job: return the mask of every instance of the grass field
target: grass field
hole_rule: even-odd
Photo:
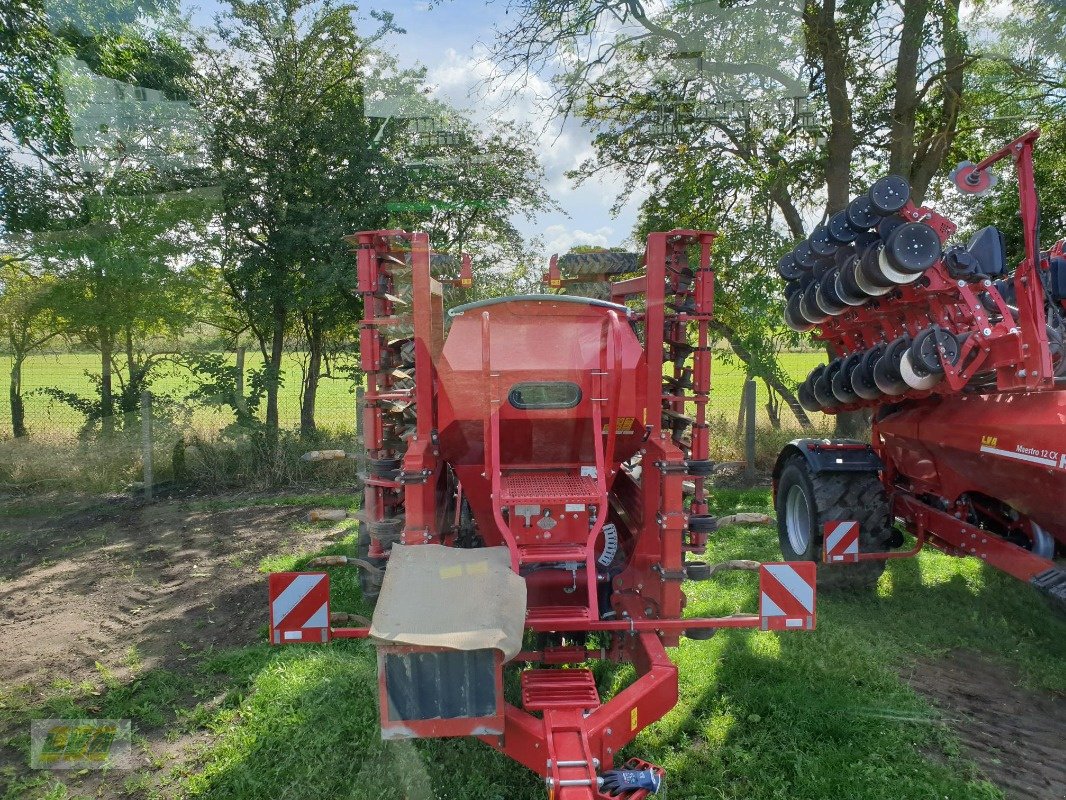
[[[680,703],[664,719],[643,731],[621,756],[638,755],[668,768],[667,797],[688,800],[822,800],[827,797],[872,800],[993,800],[1004,796],[968,758],[951,722],[901,678],[916,661],[936,661],[950,651],[992,663],[1040,695],[1066,692],[1066,626],[1030,588],[972,559],[958,560],[930,551],[913,560],[891,561],[875,596],[819,596],[817,631],[788,633],[725,630],[707,642],[686,640],[671,655],[681,669]],[[151,764],[138,772],[111,775],[105,797],[253,800],[343,798],[355,800],[542,800],[546,793],[538,778],[477,741],[451,740],[382,743],[377,732],[375,649],[365,642],[340,642],[327,646],[272,648],[265,644],[197,652],[179,642],[189,634],[177,630],[170,646],[186,666],[131,667],[129,680],[117,680],[100,664],[103,682],[54,686],[44,703],[20,708],[9,694],[0,705],[0,716],[16,727],[41,716],[132,718],[136,729],[149,732],[166,756],[147,746]],[[725,614],[755,609],[757,592],[750,575],[730,572],[722,579],[686,586],[689,615]],[[765,528],[727,528],[716,534],[707,559],[776,558],[776,532]],[[2,798],[82,796],[88,776],[14,778],[9,769],[10,787]],[[332,569],[333,609],[368,614],[357,588],[355,570]],[[771,509],[768,491],[716,491],[713,512]],[[260,572],[302,568],[314,552],[269,555],[260,564]],[[265,498],[263,503],[353,507],[353,496]],[[354,523],[342,523],[323,552],[354,553]],[[633,675],[596,667],[601,696],[619,690]],[[219,513],[251,502],[223,498],[185,507]],[[265,611],[253,605],[248,623],[265,639]],[[212,623],[225,624],[228,609],[214,609]],[[179,752],[166,742],[192,744]]]
[[[41,354],[29,358],[22,371],[28,428],[34,433],[76,432],[83,420],[76,411],[36,392],[43,387],[53,387],[88,398],[92,396],[94,387],[89,375],[99,375],[99,359],[91,354]],[[317,398],[318,422],[328,427],[349,429],[353,426],[354,392],[352,381],[346,377],[323,379]],[[735,418],[738,413],[744,377],[740,363],[728,363],[717,355],[713,364],[711,414]],[[285,361],[284,385],[279,397],[279,408],[282,426],[298,425],[302,368],[300,355],[288,355]],[[187,371],[175,365],[163,364],[151,389],[158,394],[180,401],[191,391],[193,384]],[[802,380],[813,367],[826,359],[821,353],[783,353],[781,363],[786,372],[796,380]],[[201,407],[192,414],[192,425],[205,430],[216,429],[232,421],[230,412]],[[0,437],[10,434],[10,412],[5,393],[0,403]],[[760,383],[757,388],[759,413],[765,419],[765,387]],[[9,356],[0,356],[0,376],[9,374],[11,360]],[[250,351],[246,360],[250,370],[257,366],[258,356]],[[786,408],[783,418],[787,423],[791,418]]]

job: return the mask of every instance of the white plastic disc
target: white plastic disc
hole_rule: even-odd
[[[893,286],[885,287],[879,287],[869,283],[856,262],[854,273],[855,281],[862,291],[873,297],[880,296],[891,292],[894,288]]]
[[[943,378],[943,374],[936,374],[920,375],[915,372],[912,361],[909,349],[903,354],[900,365],[900,373],[905,383],[912,388],[918,390],[929,390],[938,384]]]
[[[879,255],[878,262],[878,269],[885,279],[890,281],[895,284],[901,285],[911,283],[915,281],[920,277],[922,273],[906,273],[899,271],[892,267],[889,261],[885,250],[882,250]]]

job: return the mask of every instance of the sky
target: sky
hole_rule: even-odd
[[[541,214],[531,222],[517,217],[515,223],[527,240],[540,239],[546,255],[566,251],[574,245],[622,246],[631,234],[642,195],[627,200],[616,218],[610,211],[623,187],[619,176],[576,186],[564,174],[591,155],[590,134],[575,121],[547,120],[538,106],[537,93],[547,88],[543,80],[533,77],[528,88],[514,98],[504,90],[488,91],[481,82],[493,71],[486,53],[495,36],[494,27],[507,25],[506,0],[484,3],[473,0],[443,0],[434,4],[421,0],[398,0],[394,2],[364,0],[360,11],[387,10],[394,13],[396,24],[407,32],[390,38],[390,51],[403,67],[425,66],[436,97],[463,111],[475,122],[501,116],[532,125],[538,137],[536,150],[545,171],[546,188],[563,211]]]
[[[494,26],[507,24],[507,0],[496,0],[487,3],[477,0],[359,0],[360,19],[368,32],[378,25],[368,14],[373,10],[391,12],[404,34],[392,34],[382,44],[403,68],[424,67],[435,96],[477,123],[499,116],[531,125],[538,135],[536,151],[545,171],[545,187],[562,210],[544,213],[531,220],[516,216],[513,222],[528,242],[539,241],[544,257],[568,251],[573,245],[620,246],[628,243],[643,194],[637,194],[627,200],[616,217],[610,211],[623,187],[620,177],[609,177],[577,187],[564,175],[591,154],[591,134],[576,121],[548,120],[538,108],[537,93],[548,86],[536,76],[516,98],[501,89],[488,93],[481,84],[493,67],[485,55],[495,36]],[[181,4],[199,25],[209,25],[224,5],[216,0],[187,0]]]

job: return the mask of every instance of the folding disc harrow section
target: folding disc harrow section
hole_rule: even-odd
[[[413,318],[410,308],[412,269],[417,252],[407,241],[377,234],[360,234],[346,239],[356,247],[358,291],[363,298],[364,314],[360,332],[361,367],[366,376],[367,385],[362,416],[364,446],[367,454],[364,496],[364,512],[359,556],[378,568],[383,567],[393,544],[402,540],[405,524],[405,495],[400,477],[403,454],[417,427],[416,361]],[[360,572],[364,597],[373,602],[380,590],[382,573],[364,569]]]
[[[683,547],[687,551],[701,553],[706,549],[708,535],[717,526],[707,511],[705,480],[714,471],[709,456],[709,436],[707,417],[711,376],[711,354],[709,328],[713,310],[713,274],[710,263],[710,252],[713,236],[702,234],[695,237],[676,236],[666,240],[664,287],[663,330],[664,364],[661,393],[661,426],[670,431],[672,442],[686,454],[685,468],[694,487]],[[689,261],[689,250],[698,252],[695,268]]]
[[[796,331],[817,330],[816,337],[828,342],[836,357],[812,371],[799,390],[799,403],[809,411],[836,412],[935,394],[1049,388],[1055,376],[1047,341],[1061,342],[1066,331],[1051,273],[1041,268],[1032,232],[1026,232],[1028,258],[1008,277],[1003,238],[995,228],[982,229],[967,245],[944,248],[957,226],[930,208],[915,206],[906,180],[896,175],[876,180],[867,193],[857,197],[780,260],[777,269],[786,282],[785,323]],[[1017,141],[1011,152],[1019,166],[1019,189],[1023,205],[1036,202],[1030,175],[1025,175],[1033,133]],[[956,182],[967,192],[966,173],[956,173]]]

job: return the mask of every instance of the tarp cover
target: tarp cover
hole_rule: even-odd
[[[430,544],[407,546],[396,544],[392,548],[370,631],[371,638],[386,643],[452,648],[457,650],[500,649],[506,662],[520,652],[525,622],[526,600],[526,582],[511,570],[510,552],[506,547],[463,549]]]

